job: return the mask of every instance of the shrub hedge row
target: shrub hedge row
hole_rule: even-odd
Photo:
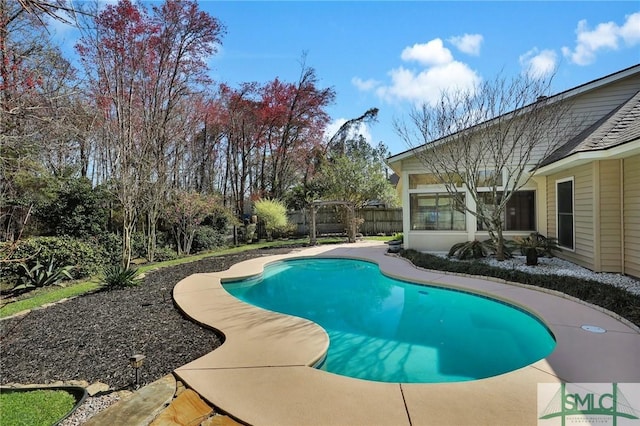
[[[95,244],[71,237],[34,237],[20,241],[15,251],[11,252],[10,260],[17,260],[13,262],[4,262],[0,270],[0,281],[3,285],[12,284],[17,284],[20,280],[19,268],[20,260],[26,264],[31,266],[38,261],[46,266],[52,257],[58,266],[72,265],[74,267],[69,272],[73,279],[86,278],[98,274],[106,264],[110,264],[112,260],[111,254],[107,252],[104,245]],[[2,243],[3,249],[10,243]]]
[[[423,268],[465,274],[486,276],[558,291],[606,309],[615,313],[640,326],[640,295],[633,294],[626,290],[612,285],[592,280],[582,279],[575,277],[552,274],[530,274],[517,270],[494,267],[478,261],[452,261],[438,256],[411,250],[402,250],[400,254],[417,266]]]

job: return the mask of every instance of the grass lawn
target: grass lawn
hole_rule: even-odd
[[[71,411],[76,403],[75,397],[71,394],[62,390],[35,390],[33,391],[9,392],[0,393],[0,424],[4,425],[21,426],[50,426],[54,424]]]

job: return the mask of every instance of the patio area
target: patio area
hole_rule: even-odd
[[[314,247],[296,253],[255,259],[236,264],[227,271],[192,275],[177,284],[173,292],[176,303],[193,320],[221,331],[226,340],[218,349],[176,370],[177,376],[214,406],[243,422],[255,425],[407,425],[427,424],[450,425],[470,424],[513,425],[538,424],[539,411],[536,386],[540,383],[623,383],[640,382],[640,330],[628,322],[602,310],[565,296],[539,289],[489,280],[421,270],[402,258],[386,255],[386,245],[374,242]],[[288,258],[309,256],[357,258],[377,263],[384,274],[405,280],[468,290],[502,299],[525,308],[540,317],[555,335],[558,345],[547,358],[515,371],[486,379],[464,382],[436,384],[404,384],[371,382],[340,376],[311,368],[326,352],[329,342],[326,332],[319,326],[307,320],[267,311],[243,303],[228,294],[220,285],[221,279],[246,277],[259,274],[266,263]],[[607,332],[595,333],[582,329],[584,325],[600,327]]]

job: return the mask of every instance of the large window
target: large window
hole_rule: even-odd
[[[536,227],[535,218],[535,191],[519,191],[512,194],[508,201],[505,209],[502,214],[503,230],[510,231],[535,231]],[[493,205],[492,192],[482,192],[478,194],[478,201],[488,205]],[[477,226],[478,231],[487,230],[487,226],[478,219]],[[497,203],[501,202],[502,192],[499,191]]]
[[[571,249],[574,249],[574,226],[573,191],[573,180],[566,180],[556,182],[556,194],[557,198],[556,202],[557,208],[557,238],[559,246]]]
[[[414,189],[427,188],[442,185],[441,181],[436,174],[427,173],[423,174],[409,174],[409,189]],[[462,186],[462,178],[458,175],[451,175],[448,181],[453,182],[457,188]]]
[[[454,203],[452,196],[446,193],[422,193],[418,194],[410,194],[410,217],[412,230],[466,230],[465,212],[462,208],[456,209]]]

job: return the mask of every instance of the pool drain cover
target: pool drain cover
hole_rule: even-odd
[[[582,325],[581,329],[594,333],[604,333],[607,331],[606,330],[600,327],[591,325]]]

